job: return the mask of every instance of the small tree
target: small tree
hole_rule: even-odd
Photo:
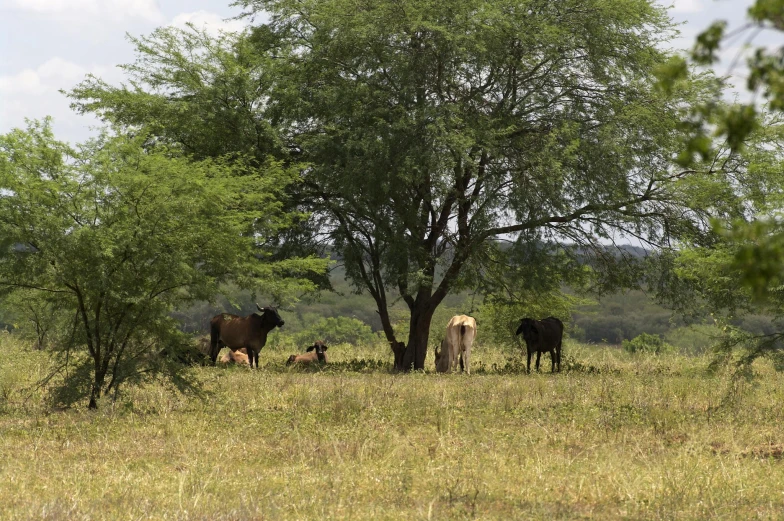
[[[156,371],[155,357],[149,356],[163,345],[181,341],[170,311],[195,299],[212,299],[222,282],[233,279],[246,288],[261,280],[271,281],[268,289],[279,292],[293,284],[303,288],[307,283],[281,275],[319,269],[316,261],[265,262],[264,237],[289,223],[289,216],[282,212],[278,197],[293,176],[272,163],[262,170],[249,170],[242,161],[191,161],[177,151],[145,143],[145,137],[102,137],[76,149],[54,139],[48,120],[0,137],[0,287],[19,289],[46,296],[45,300],[70,317],[71,330],[58,338],[62,352],[86,351],[89,356],[67,356],[63,367],[78,364],[67,373],[77,379],[67,384],[89,395],[89,408],[96,408],[101,395],[125,382]]]

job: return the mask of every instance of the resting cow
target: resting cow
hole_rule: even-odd
[[[327,358],[325,352],[329,347],[322,341],[316,341],[313,345],[308,347],[305,354],[297,355],[291,355],[287,361],[287,365],[290,365],[294,363],[307,364],[317,363],[322,364],[327,364]]]
[[[258,369],[258,359],[260,351],[266,343],[268,332],[277,327],[282,327],[284,323],[274,306],[262,308],[256,303],[258,309],[261,313],[254,313],[245,317],[224,313],[215,316],[210,322],[211,336],[210,355],[214,366],[222,344],[234,351],[244,347],[247,351],[250,368],[255,364]]]
[[[474,318],[464,315],[458,315],[451,318],[446,329],[446,336],[441,344],[441,353],[436,348],[435,355],[436,372],[450,372],[456,370],[457,363],[459,363],[461,371],[465,370],[470,376],[470,353],[472,345],[476,335],[476,322]]]
[[[552,367],[550,371],[555,372],[556,363],[560,372],[561,368],[561,357],[562,339],[564,327],[562,321],[555,317],[548,317],[541,320],[536,320],[529,318],[521,319],[516,335],[522,334],[526,343],[527,351],[527,370],[530,374],[531,357],[533,352],[537,352],[535,369],[539,372],[540,357],[542,352],[549,352],[551,356]]]
[[[220,357],[219,363],[225,364],[249,365],[249,358],[247,354],[247,351],[244,347],[235,351],[230,350]]]

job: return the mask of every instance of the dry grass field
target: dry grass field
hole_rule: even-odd
[[[45,359],[7,335],[0,339],[0,520],[85,520],[439,519],[784,519],[784,379],[762,362],[755,368],[757,375],[751,382],[706,372],[707,359],[631,356],[616,349],[566,344],[564,372],[526,375],[503,353],[481,345],[475,350],[473,375],[389,374],[390,353],[383,349],[334,346],[329,353],[334,364],[325,370],[289,369],[284,364],[288,352],[262,351],[262,369],[197,367],[191,370],[207,391],[203,398],[181,396],[160,383],[130,390],[116,402],[104,401],[97,413],[85,409],[53,410],[30,385],[45,372]]]

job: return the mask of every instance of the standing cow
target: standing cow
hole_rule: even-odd
[[[516,335],[522,334],[526,343],[527,351],[527,370],[530,374],[531,357],[533,352],[537,352],[535,368],[539,372],[540,358],[542,352],[550,352],[552,366],[551,371],[554,372],[557,363],[559,373],[561,368],[561,357],[562,339],[564,327],[562,321],[555,317],[548,317],[541,320],[536,320],[529,318],[521,319]]]
[[[261,313],[254,313],[245,317],[224,313],[215,316],[210,322],[211,338],[210,355],[214,366],[222,344],[234,351],[244,347],[247,351],[248,360],[251,368],[255,364],[258,369],[259,352],[266,343],[268,333],[276,327],[282,327],[284,322],[274,307],[267,307],[263,308],[256,304],[258,309]]]
[[[472,345],[476,335],[476,322],[474,318],[464,315],[458,315],[451,318],[446,329],[446,335],[441,344],[441,353],[436,348],[435,355],[436,372],[450,372],[456,370],[457,363],[459,363],[461,371],[465,370],[470,376],[470,353]]]

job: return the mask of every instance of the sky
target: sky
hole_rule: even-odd
[[[91,73],[116,86],[123,80],[123,73],[116,65],[134,62],[134,48],[125,35],[141,36],[150,34],[156,27],[172,25],[181,27],[190,22],[213,31],[242,29],[244,22],[231,19],[241,12],[229,6],[230,0],[0,0],[0,134],[25,125],[24,118],[40,119],[48,115],[54,118],[53,129],[58,139],[74,143],[82,141],[94,134],[100,122],[92,116],[80,116],[70,109],[68,99],[58,91],[70,89]],[[679,23],[680,36],[672,42],[673,49],[687,49],[692,46],[697,34],[717,19],[728,20],[731,29],[744,23],[746,12],[753,0],[656,0],[670,7],[669,12],[674,22]],[[736,83],[742,87],[743,66],[728,69],[742,42],[731,42],[724,54],[724,61],[715,69],[719,75],[731,74],[742,79]],[[779,35],[763,35],[753,43],[774,42]]]

